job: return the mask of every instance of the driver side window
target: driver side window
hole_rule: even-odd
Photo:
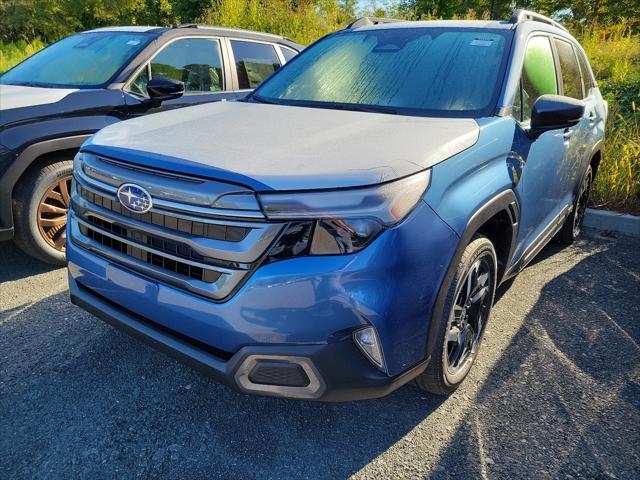
[[[211,93],[223,91],[224,85],[222,63],[219,40],[207,38],[184,38],[171,43],[161,50],[139,74],[130,85],[129,90],[139,95],[148,96],[146,87],[150,78],[161,77],[167,77],[184,82],[185,88],[185,93],[194,92],[207,92]]]
[[[527,45],[519,86],[519,90],[516,94],[513,107],[513,115],[519,122],[529,122],[533,105],[540,96],[546,94],[558,94],[558,85],[553,55],[549,38],[545,36],[535,36],[530,39]]]

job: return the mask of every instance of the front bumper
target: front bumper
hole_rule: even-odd
[[[375,369],[356,348],[349,335],[327,344],[317,345],[245,346],[228,359],[221,358],[183,337],[171,333],[99,296],[80,285],[70,275],[69,284],[71,301],[104,321],[158,349],[210,375],[218,381],[242,392],[284,397],[328,401],[342,401],[357,400],[384,396],[408,382],[424,371],[428,364],[428,359],[395,377],[390,377]],[[317,387],[310,391],[302,387],[278,386],[266,389],[245,384],[241,379],[248,371],[247,365],[256,359],[277,359],[294,362],[304,359],[310,363],[317,376]]]
[[[386,231],[364,250],[352,255],[295,258],[260,266],[236,293],[224,302],[214,302],[144,276],[74,243],[74,220],[70,217],[67,250],[70,289],[73,302],[109,322],[178,357],[207,371],[223,382],[247,392],[324,400],[350,400],[384,395],[418,375],[426,366],[427,333],[434,303],[459,238],[422,202],[417,209],[398,227]],[[242,365],[255,355],[262,357],[297,357],[308,375],[317,377],[318,382],[306,391],[255,391],[243,384]],[[380,339],[387,372],[378,371],[364,356],[352,340],[353,330],[373,325]]]

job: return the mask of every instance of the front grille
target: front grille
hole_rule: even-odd
[[[239,242],[245,239],[251,229],[244,227],[231,225],[211,224],[179,218],[172,216],[154,212],[148,212],[144,214],[136,213],[129,210],[122,206],[118,200],[114,199],[95,193],[84,187],[80,187],[80,193],[83,198],[94,204],[118,214],[175,231],[213,239],[234,242]]]
[[[164,256],[159,253],[151,252],[104,234],[97,230],[81,224],[80,231],[90,239],[120,253],[184,277],[209,283],[215,283],[222,274],[217,271],[199,267]],[[175,242],[171,242],[138,232],[134,236],[133,231],[118,225],[90,215],[87,220],[100,229],[111,233],[119,237],[141,241],[157,249],[160,243],[163,251],[186,258],[198,260],[195,253],[189,247]]]
[[[75,188],[72,193],[72,207],[70,211],[70,241],[104,257],[109,261],[178,289],[216,301],[225,301],[243,284],[262,261],[285,227],[285,223],[266,222],[259,208],[223,209],[212,206],[221,195],[243,193],[243,187],[222,181],[209,179],[195,179],[132,167],[125,169],[121,165],[89,155],[74,172]],[[151,193],[154,203],[151,211],[143,214],[130,211],[120,204],[117,195],[118,186],[127,182],[134,182]],[[242,195],[227,205],[248,207],[241,200]]]

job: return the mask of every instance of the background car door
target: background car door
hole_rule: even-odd
[[[561,179],[564,175],[564,162],[566,150],[566,143],[563,130],[547,131],[533,141],[524,132],[529,126],[533,104],[542,94],[560,94],[559,85],[550,37],[544,35],[537,35],[530,38],[527,45],[520,82],[520,89],[514,103],[513,114],[520,126],[514,140],[513,148],[523,163],[522,170],[515,189],[521,207],[520,224],[513,258],[517,260],[540,235],[563,208],[566,189]]]
[[[137,75],[125,90],[133,94],[134,98],[128,99],[134,114],[149,113],[201,103],[237,98],[232,91],[231,82],[227,77],[229,73],[224,71],[220,39],[205,37],[187,37],[175,40],[164,46]],[[156,77],[166,77],[182,81],[185,87],[185,92],[182,97],[164,102],[158,107],[150,108],[146,86],[149,80]]]

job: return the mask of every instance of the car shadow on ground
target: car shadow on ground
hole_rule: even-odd
[[[20,250],[10,241],[0,242],[0,283],[11,281],[18,280],[35,275],[48,272],[61,267],[50,265],[30,257],[25,254]]]
[[[44,475],[55,478],[111,478],[136,473],[145,477],[186,478],[344,478],[356,472],[401,439],[438,408],[444,399],[427,395],[412,386],[405,387],[382,399],[339,404],[305,402],[244,395],[221,385],[105,324],[69,303],[66,293],[60,293],[28,306],[15,314],[6,311],[0,337],[0,349],[4,358],[12,359],[0,376],[0,409],[3,413],[0,423],[0,450],[4,453],[0,473],[3,478],[32,478]]]
[[[587,257],[565,273],[545,285],[538,300],[482,387],[475,401],[477,406],[463,420],[459,429],[441,458],[435,478],[458,476],[465,478],[513,478],[514,473],[529,478],[640,478],[640,472],[640,358],[640,260],[631,248],[623,261],[602,251]],[[549,257],[555,251],[552,246],[543,255]]]

